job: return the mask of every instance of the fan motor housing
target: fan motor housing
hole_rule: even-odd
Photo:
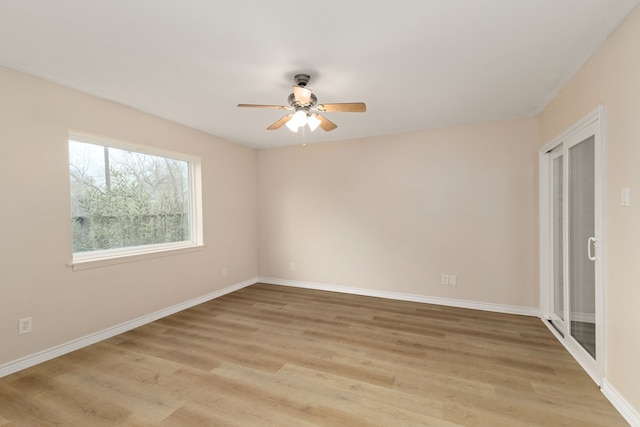
[[[310,98],[310,102],[309,105],[302,105],[296,101],[295,96],[292,92],[288,97],[288,101],[289,105],[295,108],[298,107],[302,107],[306,106],[307,107],[314,107],[317,103],[317,98],[315,94],[311,94]]]

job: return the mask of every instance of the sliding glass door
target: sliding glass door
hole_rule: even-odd
[[[569,214],[568,220],[569,232],[569,290],[568,309],[571,324],[570,328],[571,336],[592,358],[596,359],[596,310],[595,301],[596,287],[595,272],[597,256],[597,240],[595,236],[595,188],[594,135],[568,148],[568,161],[569,169],[568,192],[569,198],[568,202]]]
[[[545,218],[542,223],[547,227],[548,241],[542,241],[544,264],[548,273],[542,288],[546,295],[543,310],[544,317],[560,339],[597,383],[601,382],[603,369],[603,303],[602,266],[600,248],[601,239],[602,209],[600,115],[598,114],[581,124],[547,147],[541,160],[546,163],[546,176],[541,181],[547,189]]]

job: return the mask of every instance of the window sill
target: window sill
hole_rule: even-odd
[[[142,261],[150,259],[185,254],[204,250],[205,246],[203,245],[196,245],[187,247],[162,249],[135,254],[121,254],[99,258],[84,260],[74,261],[66,265],[72,268],[72,271],[78,271],[126,263]]]

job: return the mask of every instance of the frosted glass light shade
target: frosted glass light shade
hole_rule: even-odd
[[[313,131],[320,125],[321,121],[317,116],[316,114],[310,114],[307,119],[307,123],[311,131]]]
[[[298,126],[293,117],[292,118],[288,120],[285,124],[292,132],[297,132],[298,130]]]

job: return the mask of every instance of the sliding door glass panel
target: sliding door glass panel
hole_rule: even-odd
[[[569,315],[571,336],[595,359],[596,355],[595,276],[595,263],[593,259],[595,252],[594,242],[595,228],[595,138],[592,136],[568,149],[569,173],[568,191],[569,195],[568,205],[569,243]]]
[[[552,164],[552,226],[553,233],[552,242],[552,263],[553,285],[553,325],[560,333],[564,334],[564,322],[565,318],[564,313],[564,250],[563,203],[564,197],[563,193],[564,189],[563,169],[563,156],[558,156],[553,159]]]

